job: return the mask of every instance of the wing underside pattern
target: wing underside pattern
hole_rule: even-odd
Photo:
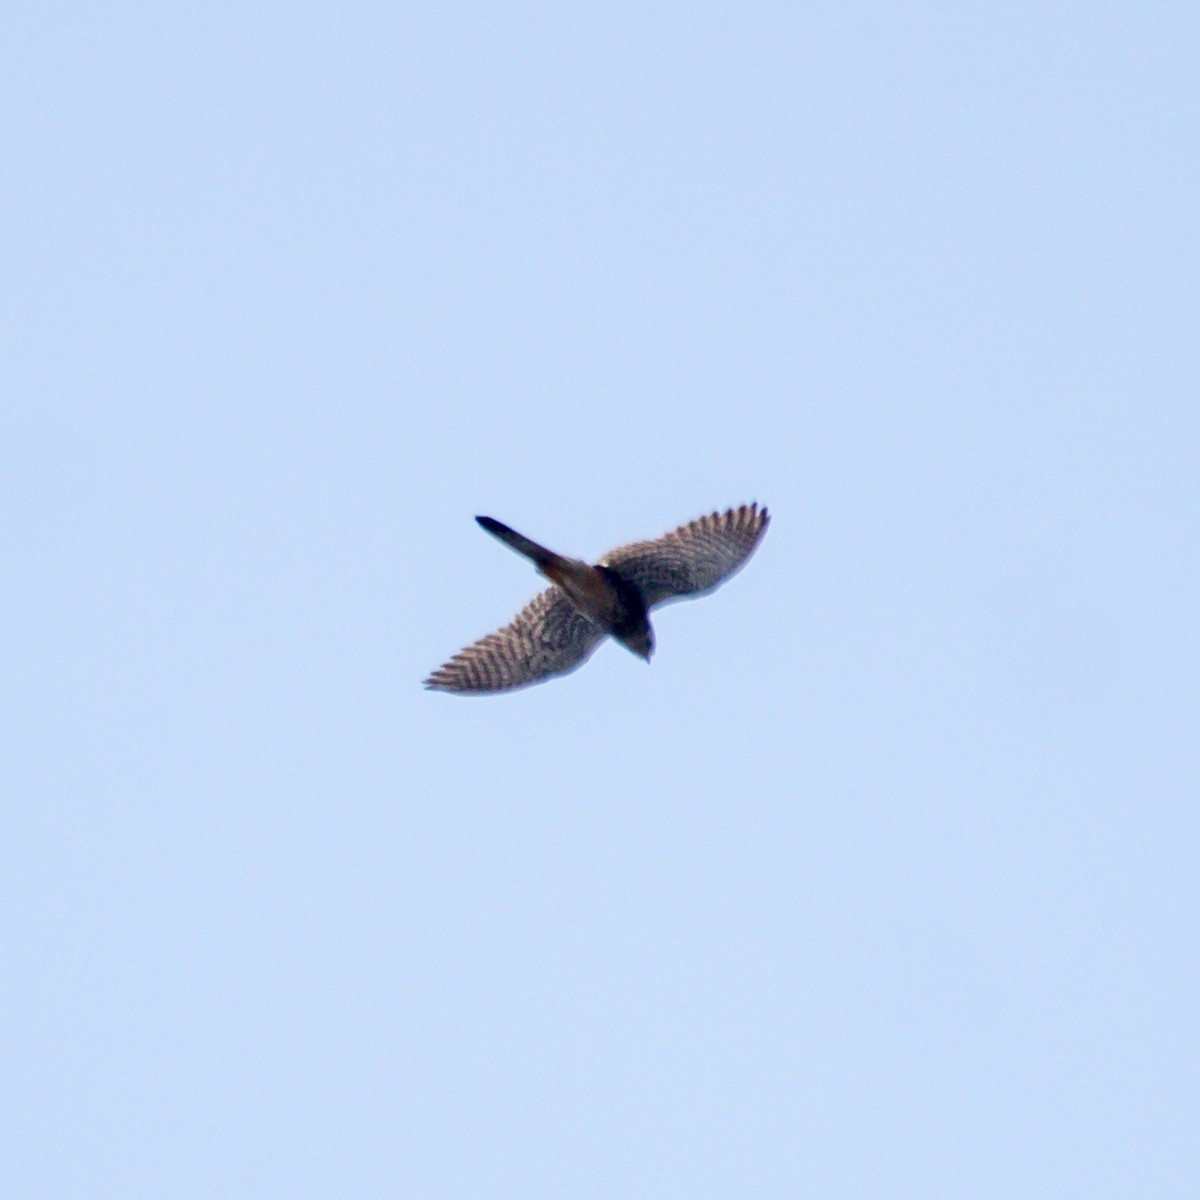
[[[446,691],[487,693],[519,688],[569,671],[582,664],[605,635],[603,630],[575,609],[562,591],[553,587],[542,592],[506,626],[487,635],[458,653],[426,680],[427,688]]]
[[[612,551],[601,560],[602,564],[612,567],[640,588],[647,608],[676,599],[698,596],[714,589],[738,570],[754,550],[769,522],[768,510],[751,504],[700,518],[654,540],[630,544]]]

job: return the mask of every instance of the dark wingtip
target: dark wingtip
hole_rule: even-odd
[[[487,532],[494,534],[507,529],[502,523],[490,517],[481,515],[475,517],[476,522]]]

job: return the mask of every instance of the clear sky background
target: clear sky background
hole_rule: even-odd
[[[0,1191],[6,1198],[477,1197],[1194,1197],[1200,1194],[1200,568],[1200,96],[1196,7],[1138,4],[683,5],[45,4],[11,7],[3,33],[3,340],[0,517],[2,680]],[[610,643],[568,678],[508,696],[469,699],[424,692],[419,681],[463,644],[507,621],[541,586],[529,567],[474,526],[482,512],[583,557],[754,498],[772,508],[773,525],[748,568],[711,598],[661,611],[652,666]]]

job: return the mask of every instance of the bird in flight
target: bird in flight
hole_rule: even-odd
[[[460,693],[486,693],[517,689],[570,671],[582,664],[607,635],[648,661],[654,648],[654,637],[648,614],[656,605],[709,593],[739,569],[754,550],[769,524],[769,512],[756,503],[699,518],[657,539],[629,544],[609,552],[595,565],[556,554],[491,517],[475,517],[480,526],[532,562],[554,585],[540,594],[507,625],[460,651],[425,681],[427,688]]]

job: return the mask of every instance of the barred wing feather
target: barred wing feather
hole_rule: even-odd
[[[647,608],[673,600],[697,596],[712,590],[740,569],[756,547],[769,522],[769,512],[755,503],[700,518],[655,540],[630,544],[610,552],[600,563],[616,570],[640,589]]]
[[[517,615],[510,624],[486,636],[459,652],[425,681],[426,688],[453,692],[488,693],[515,689],[572,670],[582,664],[605,635],[603,630],[575,609],[562,591],[554,586],[541,593]]]

